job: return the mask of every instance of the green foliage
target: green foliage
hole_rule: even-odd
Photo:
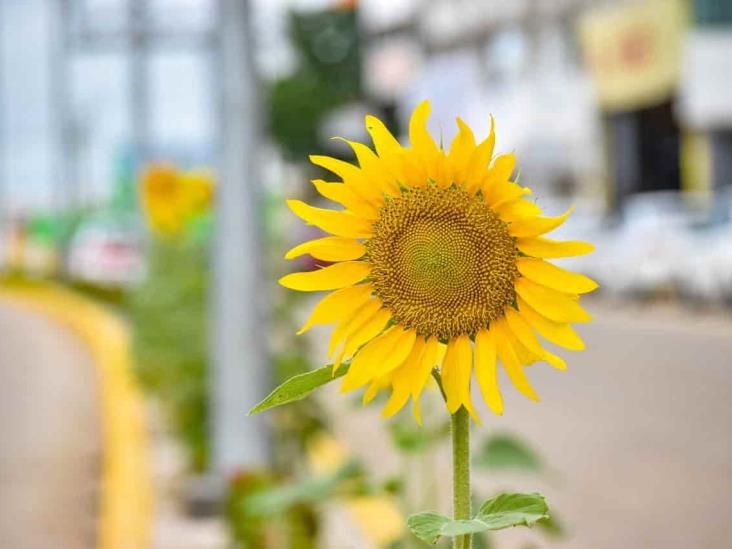
[[[253,415],[272,408],[296,401],[302,400],[319,387],[341,377],[347,373],[349,365],[344,363],[334,374],[332,365],[327,366],[292,377],[273,390],[265,399],[251,409],[247,415]]]
[[[148,275],[144,283],[129,295],[128,309],[133,333],[133,349],[138,377],[146,389],[158,397],[165,413],[187,452],[190,470],[204,472],[209,461],[207,371],[207,312],[208,260],[206,247],[196,244],[172,241],[157,241],[152,243],[149,258]]]
[[[272,487],[253,494],[243,502],[245,515],[255,517],[276,517],[297,506],[323,502],[337,494],[347,486],[349,482],[360,478],[362,474],[360,466],[356,462],[350,461],[332,473],[320,476],[311,477],[292,484]]]
[[[447,438],[450,432],[450,421],[445,421],[433,428],[417,425],[411,417],[400,417],[388,425],[389,431],[394,446],[400,451],[406,454],[419,454],[425,451],[432,445]]]
[[[235,476],[230,483],[226,503],[226,514],[232,537],[238,547],[245,549],[265,549],[268,545],[266,522],[259,517],[242,517],[241,510],[246,500],[254,494],[267,489],[272,485],[273,480],[269,474],[261,473],[247,472]]]
[[[298,65],[294,73],[273,83],[269,91],[269,126],[271,134],[291,159],[302,160],[309,154],[324,152],[324,145],[321,141],[320,128],[323,122],[331,111],[361,97],[361,67],[360,38],[355,10],[327,9],[322,11],[311,11],[307,13],[290,13],[290,33],[294,47],[298,54]]]
[[[518,438],[509,434],[498,434],[489,437],[484,441],[479,451],[474,457],[473,462],[475,466],[495,471],[516,470],[530,472],[540,472],[543,468],[540,458],[528,445]]]
[[[305,72],[299,72],[289,77],[275,82],[270,89],[270,110],[269,114],[270,132],[275,140],[291,159],[301,160],[316,152],[321,151],[319,129],[321,123],[336,101],[329,89],[322,86],[316,74]]]
[[[515,526],[531,526],[538,521],[549,518],[548,508],[544,497],[539,494],[503,493],[483,503],[472,520],[454,520],[442,514],[433,512],[424,512],[410,516],[408,520],[408,527],[416,537],[428,543],[436,544],[442,536],[452,537],[483,532],[489,530],[498,530]]]
[[[291,12],[290,29],[294,45],[298,53],[301,68],[315,75],[322,83],[323,87],[331,90],[331,94],[339,98],[341,102],[358,97],[361,91],[361,69],[360,36],[358,29],[357,14],[355,9],[328,9],[321,11],[310,11],[301,13]]]

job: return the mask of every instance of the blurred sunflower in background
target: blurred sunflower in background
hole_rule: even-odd
[[[447,152],[437,145],[426,129],[430,106],[426,100],[414,110],[409,125],[410,147],[403,147],[378,118],[366,116],[366,126],[376,150],[350,141],[359,166],[325,156],[311,156],[311,162],[336,174],[343,182],[312,181],[320,195],[346,208],[340,211],[314,207],[296,199],[287,201],[292,211],[303,220],[333,235],[306,242],[287,252],[288,260],[305,254],[333,264],[314,271],[290,274],[279,280],[284,287],[302,291],[333,291],[319,302],[299,334],[316,324],[336,323],[330,339],[329,353],[334,359],[334,369],[347,360],[352,360],[341,389],[348,391],[367,386],[363,401],[368,402],[383,388],[392,390],[383,415],[392,416],[413,398],[415,417],[420,421],[419,398],[434,368],[438,368],[450,414],[464,406],[477,421],[469,387],[474,373],[486,404],[499,415],[504,408],[497,380],[497,363],[502,365],[515,387],[530,399],[539,400],[525,375],[524,367],[542,360],[561,370],[567,367],[563,359],[545,349],[536,335],[572,351],[585,346],[569,323],[590,321],[590,315],[581,308],[577,297],[598,287],[593,280],[550,264],[546,259],[582,255],[594,249],[585,242],[552,240],[542,236],[561,225],[570,213],[547,218],[533,201],[526,198],[532,191],[511,180],[516,161],[513,153],[493,157],[495,131],[478,145],[470,128],[458,118],[459,131]]]
[[[142,203],[150,229],[159,236],[174,237],[182,234],[188,222],[197,216],[209,211],[212,204],[214,189],[213,175],[206,170],[197,170],[182,172],[170,164],[152,164],[143,171],[140,182],[140,193]]]

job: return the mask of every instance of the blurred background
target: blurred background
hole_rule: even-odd
[[[436,394],[427,395],[424,428],[415,426],[409,410],[385,422],[375,404],[361,410],[360,398],[327,387],[314,398],[251,418],[245,413],[283,379],[325,365],[326,329],[295,337],[313,300],[277,287],[276,278],[315,263],[282,260],[285,251],[314,233],[286,211],[285,198],[316,198],[308,180],[326,175],[307,163],[308,154],[326,154],[351,161],[350,149],[331,135],[368,143],[363,115],[376,114],[401,137],[413,106],[426,97],[433,105],[430,129],[443,143],[451,142],[459,115],[484,136],[495,116],[498,152],[516,151],[522,183],[531,187],[549,216],[577,206],[556,237],[593,241],[598,251],[564,263],[599,280],[602,289],[588,303],[597,321],[580,329],[589,350],[572,357],[566,374],[538,365],[529,372],[543,403],[525,402],[502,380],[508,402],[503,418],[485,413],[474,433],[475,497],[484,498],[504,488],[547,493],[553,519],[529,531],[512,531],[476,540],[478,548],[729,548],[728,504],[732,481],[732,363],[732,0],[0,0],[0,533],[0,548],[202,549],[217,548],[415,548],[423,545],[404,530],[405,517],[418,510],[450,508],[446,418]]]

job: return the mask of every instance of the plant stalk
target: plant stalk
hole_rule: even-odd
[[[458,520],[471,519],[470,460],[470,419],[466,409],[462,407],[451,416],[451,426],[453,461],[453,519]],[[454,537],[454,549],[472,549],[472,534]]]

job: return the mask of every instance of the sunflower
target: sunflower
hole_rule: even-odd
[[[463,405],[477,422],[470,389],[473,374],[488,407],[499,415],[504,411],[497,376],[499,362],[516,388],[530,399],[539,400],[523,368],[542,360],[563,371],[567,363],[544,347],[537,335],[567,350],[582,350],[585,345],[569,323],[590,321],[590,316],[579,304],[579,295],[594,290],[598,284],[585,276],[564,270],[545,259],[583,255],[594,249],[588,242],[552,240],[543,236],[562,224],[571,211],[557,217],[545,217],[536,203],[527,198],[532,192],[511,179],[517,161],[512,153],[493,157],[495,138],[493,126],[487,139],[477,144],[471,129],[458,117],[458,132],[447,152],[426,131],[431,104],[424,100],[413,112],[409,125],[410,147],[403,147],[376,117],[366,116],[366,127],[374,143],[375,152],[364,144],[349,141],[359,166],[325,156],[310,156],[311,162],[339,176],[340,182],[312,181],[318,193],[344,208],[339,210],[317,208],[295,199],[287,203],[298,217],[331,235],[298,245],[285,255],[288,260],[306,254],[331,264],[315,271],[290,274],[279,280],[284,287],[301,291],[331,291],[316,306],[299,334],[318,324],[335,323],[328,349],[336,370],[346,359],[351,362],[342,384],[343,392],[365,387],[364,402],[370,401],[381,389],[392,389],[383,415],[395,415],[412,397],[416,419],[420,421],[419,398],[433,371],[439,372],[448,410],[453,414]]]
[[[175,237],[183,233],[186,225],[192,218],[205,212],[210,209],[214,190],[213,176],[207,171],[180,172],[171,164],[154,164],[147,167],[142,174],[140,186],[141,198],[149,225],[154,232],[165,237]]]

